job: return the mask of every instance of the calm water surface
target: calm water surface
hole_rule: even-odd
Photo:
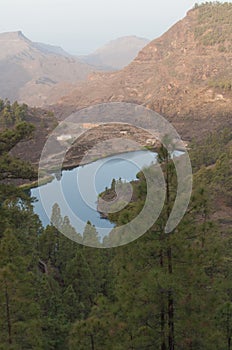
[[[97,202],[98,194],[105,190],[106,187],[110,187],[113,179],[121,179],[129,182],[136,179],[136,174],[144,167],[156,162],[156,158],[157,154],[149,151],[136,151],[112,156],[107,158],[101,159],[89,164],[77,167],[71,170],[66,170],[62,171],[62,175],[60,180],[55,179],[51,182],[45,185],[35,188],[31,190],[31,196],[38,200],[34,204],[34,210],[39,216],[44,226],[49,225],[53,204],[58,203],[61,209],[61,213],[63,217],[68,215],[72,224],[70,210],[84,222],[79,227],[75,227],[78,232],[82,233],[86,222],[89,220],[92,224],[98,227],[107,228],[111,229],[114,225],[108,220],[102,219],[97,209]],[[64,198],[69,208],[63,205],[57,190],[57,186],[61,186]],[[46,213],[43,207],[40,192],[46,199]]]

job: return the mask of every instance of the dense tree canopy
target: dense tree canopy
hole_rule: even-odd
[[[232,325],[232,257],[231,222],[218,214],[218,202],[224,211],[231,210],[232,204],[231,135],[225,130],[217,135],[211,135],[201,145],[193,142],[191,155],[194,168],[194,189],[190,205],[184,218],[172,234],[165,234],[165,224],[174,200],[176,191],[176,176],[171,159],[165,150],[161,150],[159,158],[169,190],[162,213],[152,228],[141,238],[128,245],[112,249],[95,249],[77,244],[62,235],[53,224],[43,228],[38,218],[33,212],[31,200],[21,189],[1,183],[0,186],[0,349],[5,350],[33,349],[38,350],[122,350],[126,349],[143,350],[220,350],[231,349]],[[1,179],[8,180],[13,177],[33,177],[28,164],[9,158],[9,151],[21,139],[30,135],[32,128],[23,123],[10,130],[3,131],[0,135],[0,149]],[[146,182],[141,172],[136,182],[132,183],[135,194],[131,203],[116,215],[112,215],[111,219],[118,225],[126,223],[141,210],[146,196]],[[58,206],[54,206],[52,221],[72,234],[77,234],[66,216],[62,217]],[[89,223],[83,234],[83,241],[98,239],[96,228]],[[214,152],[210,152],[213,145]]]

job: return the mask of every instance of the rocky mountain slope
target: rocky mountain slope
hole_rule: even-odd
[[[123,68],[129,64],[137,55],[139,51],[143,48],[149,43],[149,39],[142,38],[135,36],[128,36],[122,37],[111,41],[91,54],[86,56],[80,56],[79,58],[89,64],[109,70],[118,70]]]
[[[48,44],[46,44],[38,42],[34,42],[33,45],[35,47],[46,54],[49,53],[51,53],[67,57],[71,57],[74,55],[72,55],[67,52],[61,47]]]
[[[88,81],[72,91],[69,95],[61,99],[55,109],[63,117],[70,112],[92,104],[114,101],[125,101],[138,103],[149,107],[169,118],[174,124],[185,139],[191,138],[227,125],[231,127],[232,99],[232,3],[208,3],[196,7],[188,12],[186,17],[175,25],[162,36],[149,44],[142,50],[131,64],[119,72],[109,73],[98,73],[91,75]]]
[[[67,93],[72,85],[76,84],[82,80],[86,79],[87,75],[95,69],[87,64],[82,62],[76,58],[71,57],[59,48],[39,43],[33,43],[20,32],[16,32],[4,33],[0,34],[0,98],[8,98],[11,100],[17,100],[25,102],[31,105],[41,106],[47,103],[56,101],[58,98]]]

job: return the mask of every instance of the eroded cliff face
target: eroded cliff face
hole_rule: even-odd
[[[232,4],[224,4],[212,5],[208,4],[189,11],[184,19],[180,21],[161,37],[153,41],[142,50],[131,64],[121,71],[113,73],[100,73],[92,74],[87,82],[75,89],[65,97],[61,99],[55,109],[62,117],[72,110],[79,109],[94,104],[115,101],[133,102],[147,106],[169,118],[177,128],[184,138],[190,138],[226,125],[231,125],[232,101],[232,92],[231,88],[232,76]]]

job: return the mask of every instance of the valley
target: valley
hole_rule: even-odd
[[[23,1],[14,4],[5,0],[1,6],[0,61],[0,350],[232,350],[232,100],[232,3],[224,1],[197,3],[183,15],[187,8],[186,3],[167,0],[159,4],[151,1],[109,3],[90,1],[63,0],[46,2],[34,0],[33,4]],[[151,36],[175,18],[180,19],[160,36]],[[110,37],[114,38],[119,37],[94,50],[88,49]],[[76,52],[88,52],[77,57],[63,49],[59,43]],[[24,32],[35,38],[45,38],[49,44],[28,39]]]

